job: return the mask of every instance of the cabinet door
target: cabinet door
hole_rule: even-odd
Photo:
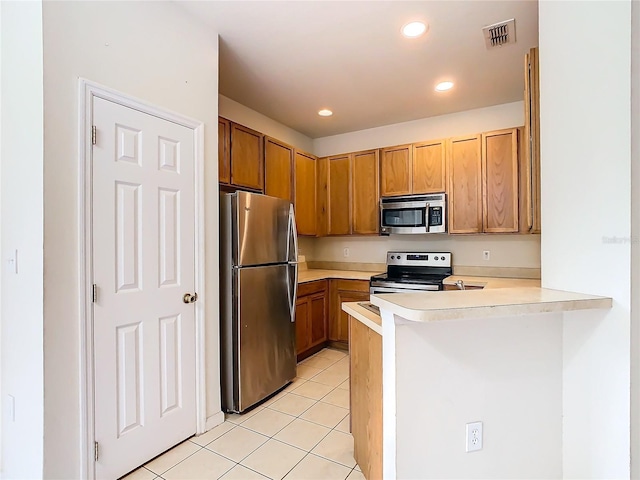
[[[436,140],[438,141],[425,142],[413,145],[413,161],[412,184],[412,191],[414,194],[421,193],[441,193],[446,191],[446,149],[444,140]]]
[[[231,175],[230,168],[230,122],[222,117],[219,117],[218,142],[218,156],[219,178],[219,183],[229,184],[231,180],[230,175]]]
[[[354,458],[367,479],[383,479],[383,463],[382,459],[383,445],[382,436],[383,432],[382,403],[383,394],[382,389],[382,337],[359,321],[350,316],[350,404],[358,408],[351,408],[351,429],[354,442]]]
[[[302,297],[297,299],[296,303],[295,318],[296,342],[296,354],[298,355],[306,350],[310,347],[309,314],[310,302],[308,301],[309,297]]]
[[[299,235],[304,235],[315,236],[317,232],[316,187],[316,158],[311,155],[295,150],[295,201],[297,228]]]
[[[404,145],[395,147],[385,148],[380,150],[380,173],[381,179],[380,196],[389,196],[411,194],[411,177],[412,173],[411,169],[412,161],[412,145]]]
[[[317,214],[316,221],[317,236],[325,236],[328,234],[329,202],[328,175],[328,170],[329,158],[318,158],[316,165],[316,175],[317,179],[316,186],[316,210]]]
[[[263,135],[246,127],[233,123],[231,125],[231,182],[233,185],[263,191]]]
[[[369,300],[369,282],[365,280],[332,280],[330,283],[330,291],[331,313],[329,321],[329,340],[334,341],[348,343],[348,314],[342,310],[341,304],[351,302],[361,302]]]
[[[521,182],[521,206],[520,231],[524,233],[540,233],[540,124],[539,105],[540,95],[539,84],[538,47],[531,49],[525,56],[524,74],[525,80],[525,96],[524,100],[525,110],[525,119],[524,134],[520,139],[522,146],[521,170],[524,170]]]
[[[328,218],[328,235],[347,235],[351,233],[350,184],[350,169],[351,160],[350,155],[343,155],[328,158],[328,209],[329,213]]]
[[[352,232],[355,234],[377,234],[379,230],[379,167],[378,150],[354,153],[352,159],[352,190],[353,200],[352,209],[353,227]]]
[[[265,179],[265,183],[264,190],[266,195],[281,198],[289,201],[293,201],[293,181],[294,159],[293,148],[275,139],[269,137],[265,137],[265,155],[264,159]]]
[[[309,331],[309,338],[310,346],[314,346],[323,343],[327,340],[327,296],[326,292],[322,292],[309,297],[309,308],[310,312]]]
[[[480,134],[475,136],[463,137],[450,140],[448,151],[449,188],[448,195],[449,227],[449,233],[453,234],[460,233],[482,233],[482,194],[481,143]]]
[[[483,231],[487,233],[503,233],[518,232],[518,129],[509,129],[499,131],[482,133],[483,207]]]

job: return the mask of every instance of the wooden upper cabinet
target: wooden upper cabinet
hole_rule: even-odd
[[[304,235],[313,236],[317,235],[316,185],[316,171],[317,159],[312,155],[296,150],[295,153],[295,202],[297,229],[299,235]]]
[[[261,133],[240,125],[233,123],[231,125],[231,183],[234,185],[262,191],[264,186],[263,183],[263,136]]]
[[[329,214],[329,185],[328,181],[329,159],[325,157],[323,158],[318,158],[316,162],[316,202],[317,222],[316,226],[317,232],[317,236],[325,236],[328,234]]]
[[[483,206],[483,232],[488,233],[509,233],[518,232],[518,128],[482,133]]]
[[[380,196],[392,196],[410,194],[412,182],[412,145],[403,145],[394,147],[386,148],[380,150],[380,175],[381,179]]]
[[[379,231],[379,163],[378,150],[372,150],[373,151],[360,152],[352,154],[352,214],[353,224],[352,233],[357,234],[377,234]]]
[[[532,48],[525,56],[524,68],[525,86],[524,96],[525,120],[523,135],[520,140],[522,144],[521,153],[521,170],[524,170],[521,183],[521,220],[520,231],[524,233],[540,233],[541,229],[540,204],[540,101],[539,74],[538,48]]]
[[[451,139],[449,144],[448,153],[449,188],[448,193],[449,228],[449,233],[482,233],[482,212],[483,208],[482,195],[482,174],[481,135],[470,136]]]
[[[231,180],[230,163],[230,122],[222,117],[219,117],[218,142],[218,155],[219,177],[219,183],[229,184]]]
[[[294,148],[271,137],[265,137],[264,143],[265,147],[264,166],[265,175],[264,192],[267,195],[284,199],[289,201],[293,201]]]
[[[351,208],[350,175],[351,155],[341,155],[328,158],[328,184],[327,188],[328,194],[328,235],[347,235],[351,233]]]
[[[437,140],[433,141],[413,144],[412,193],[416,194],[429,193],[441,193],[446,191],[446,155],[445,140]]]

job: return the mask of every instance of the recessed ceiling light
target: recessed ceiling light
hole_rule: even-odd
[[[443,81],[445,82],[438,83],[435,88],[436,91],[443,92],[451,89],[454,85],[454,83],[450,81]]]
[[[333,115],[333,113],[331,110],[327,109],[320,109],[322,110],[318,111],[318,115],[325,117],[327,117]]]
[[[427,30],[427,25],[422,22],[417,21],[408,23],[402,27],[401,31],[404,36],[410,38],[416,38],[424,34]]]

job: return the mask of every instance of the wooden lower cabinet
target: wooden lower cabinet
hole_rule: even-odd
[[[298,289],[298,294],[296,302],[296,353],[299,361],[314,353],[324,347],[327,340],[328,300],[326,279],[318,281],[301,284]]]
[[[349,315],[341,309],[341,304],[347,302],[360,302],[369,300],[369,280],[350,280],[332,279],[303,283],[299,285],[296,303],[296,352],[299,361],[317,352],[328,344],[347,350],[349,339]]]
[[[345,280],[337,279],[330,281],[330,316],[328,337],[331,342],[336,342],[345,347],[348,345],[349,337],[349,325],[348,314],[342,310],[341,304],[348,302],[357,302],[368,301],[370,296],[369,291],[369,280]]]
[[[354,440],[354,457],[367,480],[377,480],[383,478],[383,456],[382,379],[382,337],[377,333],[353,317],[349,317],[350,383],[350,400],[351,430]]]

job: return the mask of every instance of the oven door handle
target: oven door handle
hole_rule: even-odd
[[[385,293],[429,293],[436,292],[439,290],[411,290],[399,288],[381,287],[370,287],[370,294],[374,295],[380,293],[384,294]]]
[[[390,282],[385,281],[384,284],[378,285],[374,284],[370,286],[371,289],[386,288],[393,288],[400,289],[403,291],[436,291],[440,290],[439,285],[431,284],[415,285]]]

